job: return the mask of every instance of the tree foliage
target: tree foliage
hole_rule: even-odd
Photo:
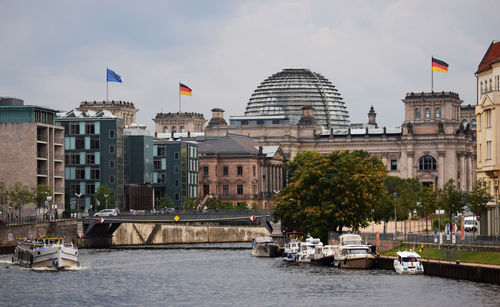
[[[185,202],[183,204],[183,209],[186,210],[190,210],[194,209],[196,205],[196,201],[195,200],[191,198],[187,198]]]
[[[45,206],[45,200],[46,202],[48,196],[52,196],[52,190],[48,185],[44,184],[40,184],[35,187],[33,191],[34,197],[34,201],[37,207],[40,208],[44,208]]]
[[[464,203],[462,193],[455,188],[454,180],[450,178],[438,192],[438,206],[442,209],[444,209],[449,219],[452,220],[453,214],[463,211]]]
[[[209,209],[214,209],[221,208],[221,204],[220,200],[215,197],[211,197],[213,198],[209,198],[205,204],[205,206]]]
[[[115,205],[115,195],[114,190],[107,185],[103,184],[102,186],[101,184],[95,194],[94,199],[96,200],[95,209],[97,211],[106,208],[106,198],[108,201],[108,208],[113,208]]]
[[[383,183],[387,170],[379,159],[371,156],[365,151],[339,151],[324,155],[314,151],[305,151],[300,153],[288,164],[290,175],[289,185],[282,190],[275,198],[273,215],[275,220],[281,220],[282,226],[285,231],[295,230],[307,233],[317,233],[323,236],[330,230],[341,231],[343,227],[351,227],[357,229],[368,225],[367,221],[371,220],[376,203],[385,191]]]
[[[494,198],[489,194],[487,183],[484,179],[478,179],[474,185],[472,191],[468,194],[466,198],[469,208],[476,216],[479,215],[486,210],[486,204]]]
[[[20,218],[22,215],[22,207],[23,207],[25,203],[29,203],[34,201],[34,195],[31,188],[19,182],[16,182],[9,190],[9,199],[14,202],[14,205],[17,210],[18,208]]]
[[[425,217],[426,225],[426,230],[429,229],[428,224],[428,218],[429,214],[430,214],[436,210],[437,206],[437,194],[434,190],[433,187],[423,187],[419,193],[419,206],[417,207],[417,211],[420,216],[424,216]]]
[[[408,178],[406,179],[394,176],[387,176],[384,181],[385,187],[389,196],[392,200],[392,216],[394,211],[394,206],[396,206],[397,216],[398,220],[406,220],[410,212],[416,209],[419,197],[419,192],[421,191],[422,187],[420,183],[417,179],[413,178]]]
[[[156,209],[170,208],[174,207],[175,204],[173,200],[168,194],[164,194],[158,201],[158,208]]]

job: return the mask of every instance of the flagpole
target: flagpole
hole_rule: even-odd
[[[107,78],[108,68],[107,66],[106,75],[106,104],[108,101],[108,82]]]
[[[433,65],[432,67],[433,56],[431,56],[431,92],[433,92]]]
[[[181,113],[181,102],[180,87],[180,80],[179,82],[178,92],[179,96],[179,113]]]

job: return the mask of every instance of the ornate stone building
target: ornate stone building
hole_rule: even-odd
[[[155,123],[155,134],[166,133],[188,133],[203,132],[203,127],[206,121],[203,115],[204,114],[187,112],[178,113],[172,113],[157,113],[155,118],[153,119]]]
[[[405,120],[400,128],[377,128],[375,108],[370,108],[368,124],[347,124],[349,116],[340,95],[329,81],[306,69],[287,69],[268,78],[259,86],[250,99],[244,116],[231,116],[229,125],[219,120],[223,117],[221,108],[212,116],[217,119],[218,125],[208,125],[205,129],[206,136],[223,136],[229,133],[249,136],[262,146],[280,146],[287,159],[293,159],[297,152],[305,150],[315,150],[326,154],[336,150],[352,150],[361,149],[381,158],[390,174],[404,178],[416,178],[425,185],[442,186],[448,179],[453,179],[462,191],[469,191],[476,179],[475,171],[476,165],[475,127],[472,106],[461,106],[462,101],[457,93],[449,92],[407,93],[402,101],[405,105]],[[256,107],[255,96],[261,101],[272,102],[272,107],[263,103]],[[263,88],[280,89],[263,91]],[[463,120],[467,120],[467,125],[463,125]],[[297,117],[297,109],[301,115]]]
[[[83,101],[77,109],[79,111],[84,112],[89,110],[97,112],[101,111],[106,110],[110,111],[116,117],[124,119],[125,126],[129,126],[133,123],[136,123],[136,113],[140,110],[135,108],[134,104],[132,102],[118,101]]]

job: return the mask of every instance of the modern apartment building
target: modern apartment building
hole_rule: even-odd
[[[80,112],[76,109],[60,115],[55,121],[64,128],[65,164],[66,202],[72,211],[79,209],[89,210],[91,206],[95,207],[94,195],[101,185],[106,185],[114,190],[116,203],[108,206],[123,208],[124,188],[124,174],[123,138],[124,120],[115,116],[110,112],[105,110],[97,112],[93,111]]]
[[[494,196],[494,200],[488,204],[486,216],[481,215],[481,234],[486,235],[494,235],[498,236],[500,233],[500,227],[498,203],[500,174],[500,41],[493,41],[490,45],[479,65],[476,73],[477,81],[477,105],[475,110],[477,118],[477,173],[478,179],[484,179],[488,183],[490,194]]]
[[[166,194],[170,196],[178,209],[182,209],[182,204],[189,198],[198,199],[198,171],[199,167],[198,154],[198,146],[196,142],[186,141],[171,141],[164,139],[155,139],[153,147],[153,161],[154,165],[153,180],[153,184],[155,192],[155,205]]]
[[[9,187],[18,182],[33,188],[40,184],[48,185],[53,190],[53,198],[49,205],[55,204],[60,214],[64,209],[65,184],[64,179],[64,129],[55,124],[56,111],[48,108],[32,105],[25,105],[22,99],[6,97],[0,97],[0,138],[2,142],[0,149],[0,181]],[[35,204],[25,204],[22,211],[22,215],[35,215]]]

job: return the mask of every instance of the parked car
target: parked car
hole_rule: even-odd
[[[93,215],[95,216],[93,217],[103,217],[114,216],[118,216],[119,214],[119,210],[116,208],[112,209],[105,209],[101,210]]]
[[[166,208],[163,208],[155,212],[155,215],[159,215],[170,214],[175,212],[175,208],[170,208],[164,207]]]

